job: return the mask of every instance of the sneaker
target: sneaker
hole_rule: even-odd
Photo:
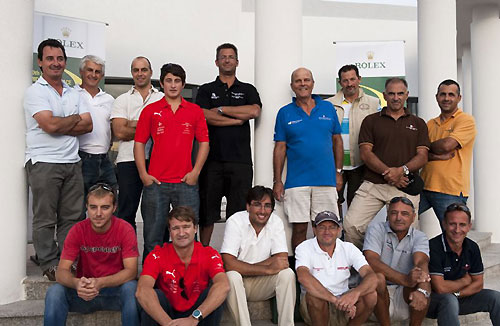
[[[43,276],[47,277],[49,281],[56,281],[56,274],[57,266],[53,265],[55,266],[50,266],[49,268],[44,271],[43,272]]]

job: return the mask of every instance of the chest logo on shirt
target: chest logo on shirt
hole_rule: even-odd
[[[174,278],[175,279],[176,278],[174,272],[175,274],[175,268],[172,272],[168,271],[165,271],[166,276],[167,275],[171,275],[173,279]]]
[[[313,271],[315,272],[319,272],[325,269],[323,268],[325,267],[313,267]]]
[[[318,118],[320,120],[325,120],[330,121],[333,119],[330,117],[328,117],[323,114],[323,115]]]
[[[165,133],[165,127],[162,122],[158,122],[157,131],[156,129],[156,134],[159,135]]]
[[[182,123],[183,129],[182,134],[190,135],[191,134],[192,124],[188,123],[190,122],[184,122],[186,123]]]
[[[444,272],[446,273],[451,271],[451,267],[444,267]]]
[[[365,110],[369,109],[369,105],[365,103],[360,103],[358,107],[360,108],[358,109]]]
[[[214,93],[211,94],[211,99],[214,100],[219,99],[219,96],[218,96]]]
[[[162,117],[161,111],[159,112],[154,112],[153,115],[157,115],[161,117]]]
[[[211,259],[217,259],[220,257],[216,254],[212,256]]]
[[[418,131],[418,127],[417,129],[413,124],[411,124],[405,127],[408,129],[414,131]]]
[[[340,266],[336,268],[338,269],[336,270],[349,270],[349,266]]]
[[[231,92],[231,97],[234,99],[244,99],[244,93],[238,92]]]
[[[304,120],[300,119],[298,120],[297,120],[290,121],[286,124],[291,125],[302,122]]]
[[[470,265],[469,264],[465,264],[465,266],[463,266],[463,269],[467,271],[470,269]]]

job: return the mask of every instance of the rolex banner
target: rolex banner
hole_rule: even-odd
[[[58,39],[63,45],[68,58],[63,80],[70,86],[82,83],[79,74],[79,64],[82,57],[88,54],[96,55],[105,60],[105,30],[106,24],[102,23],[64,17],[35,12],[34,17],[33,61],[33,71],[32,75],[34,83],[41,75],[41,72],[37,62],[37,49],[40,42],[48,38]],[[100,82],[104,84],[104,80]]]
[[[361,86],[367,94],[375,96],[379,98],[383,108],[386,104],[383,94],[385,80],[389,77],[405,77],[405,66],[404,41],[382,41],[380,42],[336,42],[336,55],[337,61],[336,63],[337,71],[343,66],[347,64],[353,64],[357,66],[362,77]],[[337,82],[337,91],[341,88]]]

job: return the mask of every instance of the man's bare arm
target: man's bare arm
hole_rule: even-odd
[[[284,194],[284,187],[282,181],[282,175],[286,154],[286,142],[282,141],[276,141],[273,152],[273,175],[274,179],[273,184],[273,190],[274,196],[276,200],[281,201]]]
[[[155,290],[154,291],[154,287],[156,280],[152,277],[148,275],[141,275],[139,280],[136,293],[136,297],[140,304],[142,308],[146,311],[148,315],[161,325],[167,325],[172,319],[168,315],[162,308]]]
[[[428,149],[424,147],[420,147],[416,149],[416,154],[410,161],[406,163],[406,165],[410,171],[417,171],[421,168],[427,163],[428,159]]]
[[[338,302],[338,299],[327,289],[311,274],[309,269],[305,266],[301,266],[297,268],[297,277],[299,282],[306,290],[308,294],[326,301],[334,303],[334,304]]]
[[[407,277],[407,275],[399,272],[393,269],[382,261],[379,254],[373,251],[369,250],[364,250],[363,252],[367,261],[371,267],[376,273],[380,273],[384,275],[387,280],[393,283],[409,287]]]
[[[67,135],[76,136],[91,132],[93,129],[93,124],[90,113],[86,112],[87,113],[80,114],[81,118],[81,119],[67,134],[66,132]]]
[[[133,150],[134,158],[140,178],[143,183],[143,185],[148,186],[154,183],[160,184],[159,180],[158,180],[153,176],[147,173],[145,159],[145,144],[140,142],[135,141]]]
[[[53,112],[49,110],[45,110],[36,113],[32,116],[37,122],[40,128],[45,132],[49,134],[67,134],[71,129],[75,127],[82,118],[79,114],[69,115],[71,116],[63,117],[53,116]]]
[[[99,290],[103,288],[116,287],[121,285],[136,278],[137,274],[137,264],[138,260],[137,257],[132,257],[123,259],[124,268],[117,273],[110,275],[98,278],[96,278],[96,288]]]
[[[245,121],[259,117],[261,112],[261,107],[255,103],[251,105],[233,106],[223,106],[222,109],[223,114],[230,117]],[[212,108],[211,111],[217,114],[218,108]]]
[[[186,183],[189,185],[194,185],[197,183],[199,175],[204,164],[208,156],[209,150],[209,142],[199,142],[199,147],[195,163],[195,165],[192,170],[183,177],[181,181]]]
[[[247,263],[239,260],[234,256],[227,253],[221,254],[227,272],[228,271],[235,271],[239,273],[244,276],[255,276],[274,275],[278,273],[282,270],[288,268],[288,253],[278,253],[263,261],[253,264]]]
[[[360,144],[360,155],[361,159],[365,162],[369,169],[379,174],[381,174],[389,168],[386,164],[381,161],[373,152],[372,150],[374,145],[366,143],[362,143],[364,144]]]
[[[481,275],[471,275],[471,279],[472,281],[469,285],[464,288],[460,290],[460,297],[466,297],[477,293],[483,289],[484,283],[484,274],[479,274]]]
[[[218,114],[218,113],[208,109],[203,109],[204,115],[207,122],[207,124],[220,127],[225,126],[230,126],[241,125],[245,122],[243,120],[239,119],[232,118]]]
[[[455,280],[445,280],[442,275],[431,275],[431,283],[433,291],[439,294],[450,293],[454,293],[463,289],[472,283],[472,278],[467,272],[462,278]]]
[[[111,123],[114,136],[119,140],[124,141],[129,141],[134,139],[136,130],[137,120],[128,120],[124,118],[113,118]]]
[[[460,149],[461,147],[457,140],[451,137],[446,137],[435,141],[431,143],[430,151],[435,154],[444,154],[449,153],[457,149]]]
[[[216,274],[212,280],[212,285],[208,293],[207,298],[203,302],[198,308],[202,313],[203,316],[207,316],[220,306],[225,300],[230,289],[229,283],[226,273],[221,272]]]

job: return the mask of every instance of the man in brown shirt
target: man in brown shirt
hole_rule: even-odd
[[[365,171],[364,181],[358,190],[347,213],[344,224],[345,240],[351,242],[361,249],[363,245],[364,235],[369,223],[384,205],[388,205],[390,200],[394,197],[402,196],[411,200],[415,207],[418,207],[419,195],[410,195],[400,189],[407,187],[410,173],[416,173],[427,161],[430,144],[426,122],[412,114],[404,106],[409,94],[407,83],[403,78],[391,78],[386,81],[384,95],[388,105],[382,111],[372,114],[365,118],[361,126],[359,138],[360,154],[367,167]]]

